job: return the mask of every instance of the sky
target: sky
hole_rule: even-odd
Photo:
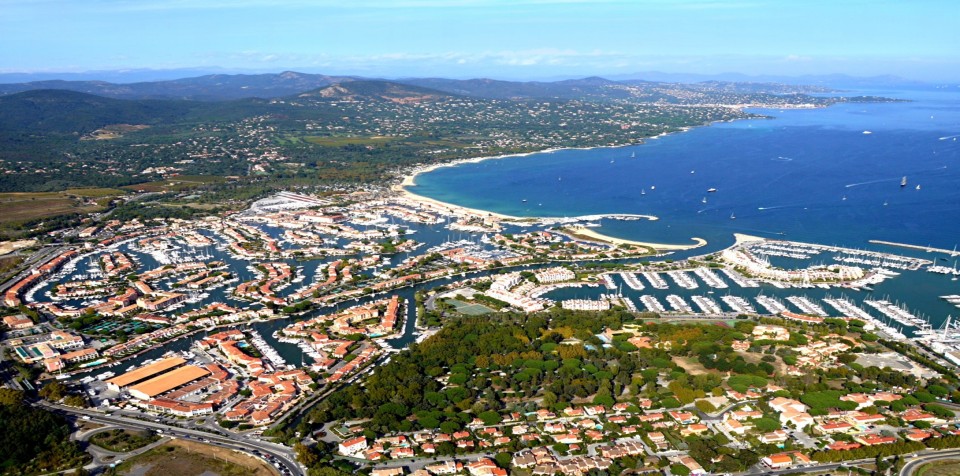
[[[801,75],[844,74],[859,76],[892,75],[927,81],[960,81],[960,3],[955,0],[717,0],[82,0],[0,0],[0,73],[196,68],[232,72],[278,72],[287,70],[386,77],[437,76],[460,78],[542,79],[578,76],[624,76],[647,71],[705,74],[732,72],[754,75]]]

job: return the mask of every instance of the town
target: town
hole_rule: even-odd
[[[4,349],[31,378],[12,378],[7,384],[26,390],[57,384],[74,388],[70,402],[103,415],[152,421],[170,432],[181,426],[262,445],[265,438],[298,446],[298,452],[273,448],[283,472],[299,472],[319,457],[374,464],[371,474],[582,474],[595,470],[703,474],[812,468],[842,462],[905,455],[960,443],[955,423],[957,335],[947,324],[941,332],[904,306],[870,298],[857,303],[850,295],[910,272],[925,273],[935,262],[924,258],[741,236],[732,248],[673,261],[671,247],[623,243],[577,232],[576,226],[619,216],[544,220],[497,216],[427,201],[402,192],[374,190],[319,197],[286,192],[258,201],[242,212],[193,220],[115,220],[84,226],[79,244],[46,250],[46,258],[4,286]],[[418,413],[403,404],[386,420],[362,398],[360,407],[337,404],[364,384],[369,392],[416,340],[419,356],[477,318],[509,328],[525,315],[545,315],[527,350],[491,347],[474,349],[472,360],[422,369],[430,375]],[[488,328],[464,345],[499,341]],[[771,265],[773,259],[798,263],[792,268]]]

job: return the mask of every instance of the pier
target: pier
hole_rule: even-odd
[[[644,290],[645,288],[644,284],[639,280],[636,273],[630,273],[624,272],[619,274],[630,289],[637,290]]]
[[[929,246],[925,246],[891,242],[880,240],[868,240],[869,243],[890,246],[899,247],[918,250],[946,254],[952,257],[960,256],[960,251],[943,249]]]

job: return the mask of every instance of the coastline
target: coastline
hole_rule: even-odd
[[[445,212],[459,216],[470,216],[495,219],[501,221],[526,222],[534,222],[542,224],[555,224],[572,223],[585,220],[591,221],[612,217],[628,217],[633,219],[660,220],[654,215],[612,213],[563,218],[534,216],[524,217],[513,216],[494,212],[466,207],[420,195],[409,189],[417,186],[416,179],[418,175],[436,170],[443,167],[453,167],[464,164],[515,157],[526,157],[534,154],[549,153],[564,150],[589,150],[603,148],[619,148],[640,144],[629,144],[620,146],[569,148],[552,148],[534,152],[470,158],[416,167],[402,175],[400,183],[391,185],[390,189],[401,197],[431,209]],[[707,245],[707,241],[698,237],[690,237],[694,244],[672,244],[637,241],[611,237],[580,226],[577,230],[578,235],[602,242],[618,245],[623,244],[648,247],[657,251],[680,251],[698,248]],[[644,140],[657,139],[675,133],[681,133],[692,129],[692,127],[686,127],[681,130],[668,133],[662,133]]]
[[[654,249],[657,251],[684,251],[705,246],[709,243],[705,239],[697,237],[692,237],[693,244],[671,244],[644,242],[617,238],[602,234],[585,227],[575,227],[569,231],[579,237],[585,237],[600,242],[610,243],[616,245],[626,244],[627,245],[641,246]]]

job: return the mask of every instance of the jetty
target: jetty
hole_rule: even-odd
[[[951,250],[927,246],[908,244],[878,240],[868,240],[869,243],[876,244],[919,250],[929,252],[933,252],[945,254],[952,256],[960,256],[960,251],[955,250]]]

